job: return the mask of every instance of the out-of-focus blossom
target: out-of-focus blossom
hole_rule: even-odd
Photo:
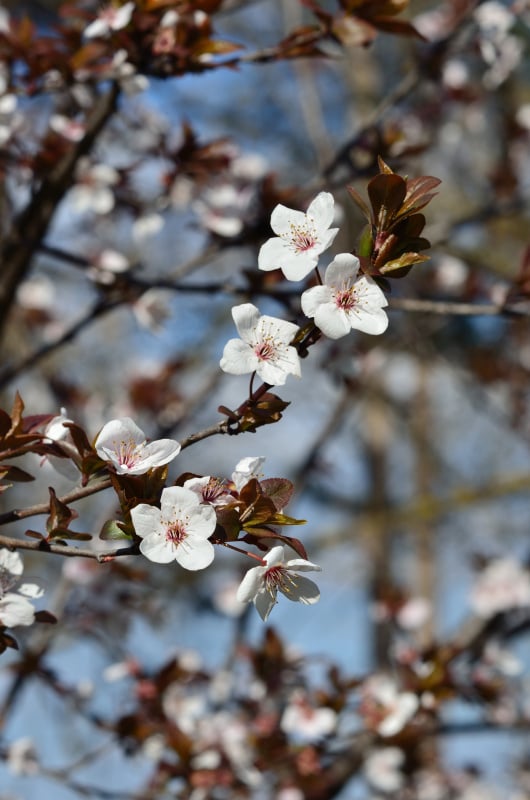
[[[161,329],[164,322],[171,317],[171,312],[166,300],[166,293],[156,288],[151,288],[145,292],[133,303],[132,308],[135,317],[139,325],[154,334],[158,333]]]
[[[60,114],[55,114],[51,116],[49,124],[51,129],[56,133],[72,142],[78,142],[82,140],[85,134],[86,128],[83,123]]]
[[[477,578],[471,593],[470,602],[473,611],[482,618],[488,618],[498,613],[530,605],[530,572],[514,559],[506,557],[493,560],[484,568]]]
[[[364,774],[367,781],[375,790],[387,793],[397,792],[404,785],[404,776],[401,770],[404,760],[404,753],[400,748],[394,747],[388,747],[370,751],[364,763]]]
[[[218,612],[229,617],[236,617],[241,616],[246,607],[237,600],[237,591],[239,584],[237,580],[227,580],[219,583],[214,589],[212,595],[213,605]]]
[[[124,28],[128,25],[132,17],[135,7],[135,2],[128,2],[121,6],[110,4],[103,7],[94,21],[88,25],[84,32],[84,36],[87,38],[104,37],[109,35],[113,32]]]
[[[76,183],[70,191],[69,198],[75,211],[81,213],[88,211],[98,214],[107,214],[113,209],[115,202],[114,192],[112,188],[119,180],[119,174],[114,168],[105,164],[92,164],[88,158],[82,158],[78,163],[76,174]]]
[[[114,419],[105,424],[95,441],[95,448],[100,458],[111,463],[118,474],[141,475],[151,469],[165,465],[175,458],[180,451],[180,445],[177,441],[169,439],[154,440],[148,444],[144,433],[131,418],[126,417],[121,419]]]
[[[19,554],[3,548],[0,551],[0,625],[10,628],[18,626],[28,626],[34,623],[35,615],[35,610],[28,598],[37,599],[43,595],[43,590],[36,584],[20,582],[23,571],[23,563]]]
[[[231,477],[235,487],[238,492],[252,479],[258,479],[264,475],[259,471],[265,461],[265,457],[245,457],[237,463],[234,471]]]
[[[124,254],[109,248],[101,251],[93,260],[93,264],[86,272],[94,282],[104,285],[112,285],[116,279],[116,275],[124,273],[130,269],[131,265],[129,261]]]
[[[145,214],[137,218],[132,225],[132,237],[135,242],[142,243],[158,233],[164,225],[164,219],[162,215],[157,213],[153,213],[149,214]]]
[[[335,257],[328,267],[325,274],[324,285],[314,286],[303,293],[301,299],[302,310],[307,317],[314,318],[315,323],[327,337],[337,339],[346,335],[354,328],[369,334],[376,335],[383,333],[388,325],[388,318],[383,309],[388,303],[385,295],[372,278],[364,275],[358,276],[360,263],[356,257],[348,253],[343,253]]]
[[[263,558],[263,565],[251,568],[246,574],[241,583],[237,593],[237,598],[241,603],[252,602],[265,622],[277,601],[278,590],[291,601],[298,602],[309,605],[318,602],[320,595],[318,587],[313,581],[297,573],[311,571],[321,571],[319,566],[298,556],[292,549],[285,546],[275,546]]]
[[[424,625],[430,617],[432,611],[430,602],[426,599],[422,597],[412,597],[407,600],[399,609],[396,614],[396,621],[400,627],[406,630],[416,630]]]
[[[40,767],[34,743],[31,737],[21,737],[7,746],[7,765],[8,769],[13,775],[20,776],[34,776],[40,771]]]
[[[338,228],[330,228],[334,217],[334,199],[330,193],[321,192],[310,204],[306,213],[290,209],[279,203],[271,214],[271,227],[278,236],[270,239],[260,248],[258,259],[259,268],[266,271],[281,269],[288,280],[300,281],[317,265],[319,256],[323,252],[330,246],[338,232]]]
[[[407,692],[401,692],[395,681],[386,675],[376,674],[367,679],[363,684],[360,711],[368,726],[374,729],[383,737],[389,737],[398,734],[415,714],[419,707],[419,700],[415,693]]]
[[[17,97],[13,94],[8,93],[0,96],[0,146],[6,144],[16,130],[18,122],[18,117],[16,112],[17,106]]]
[[[281,717],[280,726],[285,733],[290,734],[303,741],[309,742],[318,740],[334,732],[337,722],[337,713],[329,707],[315,707],[311,704],[304,691],[298,690],[293,693]]]
[[[194,204],[194,209],[198,215],[202,225],[213,233],[225,238],[234,238],[242,232],[245,219],[254,196],[253,187],[236,187],[233,183],[226,182],[208,188],[203,191],[200,198]]]
[[[71,447],[73,444],[69,428],[64,424],[74,422],[67,416],[65,408],[61,408],[60,414],[54,417],[45,427],[43,432],[47,439],[52,442],[67,442]],[[46,455],[41,460],[41,466],[49,465],[57,472],[70,480],[76,481],[79,476],[79,471],[75,463],[69,458],[63,458],[52,455]]]
[[[131,509],[131,518],[137,535],[142,538],[139,549],[145,557],[157,563],[169,563],[175,559],[183,568],[190,570],[200,570],[208,567],[214,557],[214,547],[208,539],[216,528],[216,518],[215,509],[211,506],[202,504],[195,493],[182,487],[174,486],[162,490],[160,509],[146,504],[140,504]]]
[[[492,0],[478,5],[474,12],[474,17],[479,29],[479,46],[482,57],[489,67],[483,75],[483,82],[487,89],[494,89],[504,82],[520,62],[524,51],[523,45],[518,37],[509,33],[515,22],[515,16],[506,6],[496,0]]]
[[[298,331],[298,326],[293,323],[265,315],[261,316],[258,310],[251,302],[232,307],[232,315],[241,339],[232,339],[226,344],[220,363],[221,369],[231,374],[240,375],[255,371],[264,382],[273,385],[283,385],[290,373],[300,378],[301,373],[299,356],[295,348],[290,343]]]
[[[114,55],[111,63],[105,70],[104,76],[108,79],[113,79],[119,82],[121,89],[128,95],[134,95],[144,91],[149,87],[149,81],[147,77],[137,73],[136,67],[128,61],[128,52],[124,49],[120,49]]]

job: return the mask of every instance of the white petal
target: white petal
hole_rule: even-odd
[[[304,571],[321,571],[322,568],[318,565],[305,559],[297,557],[286,561],[285,565],[287,569],[292,570],[295,572]]]
[[[320,254],[324,248],[315,247],[305,252],[298,253],[293,250],[289,250],[284,258],[281,268],[286,278],[292,281],[299,281],[303,279],[317,266],[319,252]]]
[[[19,595],[12,593],[7,593],[0,601],[0,624],[7,627],[24,626],[30,625],[34,622],[35,614],[35,610],[29,601],[25,598]]]
[[[220,361],[220,366],[223,371],[230,374],[239,375],[254,371],[258,363],[257,357],[248,344],[239,339],[232,339],[227,342],[224,348],[223,355]]]
[[[270,239],[261,246],[258,256],[258,266],[260,270],[269,271],[281,268],[286,256],[292,251],[288,243],[279,237],[275,237]]]
[[[18,576],[22,575],[23,571],[23,563],[21,557],[18,552],[12,552],[5,548],[1,548],[0,551],[0,569],[6,570],[8,572],[13,575]]]
[[[271,593],[268,591],[262,590],[254,599],[254,604],[263,621],[267,621],[268,618],[272,609],[277,602],[276,597],[276,592]]]
[[[99,453],[99,448],[108,448],[113,451],[116,451],[116,445],[122,441],[133,442],[137,445],[142,444],[145,440],[145,434],[130,417],[125,418],[112,420],[105,424],[95,441],[95,447],[100,457],[106,458]]]
[[[136,534],[142,538],[152,535],[153,533],[157,533],[161,535],[165,535],[165,529],[161,521],[161,511],[156,507],[145,504],[140,504],[131,509],[131,517]]]
[[[288,591],[286,591],[280,586],[280,590],[289,600],[306,604],[315,604],[320,598],[320,591],[317,585],[311,580],[303,576],[293,576],[292,580],[288,584]]]
[[[253,600],[263,586],[263,576],[266,570],[266,567],[258,566],[248,570],[241,582],[236,593],[236,597],[239,602],[248,602]]]
[[[327,286],[314,286],[304,292],[301,297],[301,306],[304,314],[310,318],[314,317],[316,312],[320,305],[331,302],[332,300],[332,294],[331,289]]]
[[[292,231],[292,227],[306,227],[308,222],[306,214],[300,211],[291,209],[279,203],[273,211],[271,217],[271,229],[280,236],[290,237]]]
[[[256,331],[260,318],[260,313],[257,307],[250,303],[246,303],[233,307],[231,312],[239,335],[243,341],[249,344],[254,344],[256,340]]]
[[[261,360],[258,360],[256,371],[260,378],[266,383],[276,386],[284,385],[289,374],[294,374],[297,378],[301,376],[300,360],[297,352],[294,347],[287,347],[282,354],[281,360],[277,362]]]
[[[164,465],[177,456],[181,448],[180,443],[174,440],[168,439],[162,439],[153,441],[145,446],[142,451],[141,463],[143,466],[143,472],[147,469]],[[132,468],[129,473],[134,474],[134,470]]]
[[[337,255],[329,265],[325,274],[325,282],[327,286],[341,288],[352,285],[356,278],[359,270],[360,263],[358,258],[348,253],[343,253]]]
[[[307,211],[307,216],[314,219],[317,230],[321,231],[327,229],[332,224],[334,216],[334,198],[329,192],[320,192],[310,204]]]
[[[21,595],[33,599],[37,599],[43,596],[44,590],[36,584],[28,583],[24,583],[18,587],[17,592]]]
[[[107,35],[110,29],[108,23],[101,19],[96,19],[88,25],[84,32],[85,38],[91,38],[103,36]]]
[[[285,563],[285,548],[281,545],[277,545],[269,550],[269,552],[265,555],[264,559],[267,565],[267,568],[281,564]]]
[[[183,544],[177,547],[176,552],[176,560],[182,567],[188,570],[194,571],[203,569],[210,565],[214,558],[215,552],[212,543],[207,540],[196,539],[190,535]],[[204,508],[211,510],[209,507]]]
[[[338,339],[348,334],[351,331],[353,311],[348,314],[342,309],[340,309],[333,303],[329,303],[318,307],[314,316],[315,323],[325,335],[332,339]]]
[[[385,312],[382,308],[370,308],[366,308],[352,309],[348,314],[351,327],[372,335],[378,335],[383,333],[388,327],[388,318]]]
[[[140,544],[140,550],[143,555],[151,561],[158,563],[169,563],[176,559],[177,549],[172,543],[167,541],[164,535],[154,535],[147,536]]]
[[[374,280],[368,276],[361,276],[355,283],[355,289],[360,300],[374,306],[384,307],[388,306],[388,301],[384,293]]]

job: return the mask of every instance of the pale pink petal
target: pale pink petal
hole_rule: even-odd
[[[224,348],[223,355],[220,361],[220,366],[223,371],[232,374],[239,375],[254,371],[258,364],[258,359],[248,344],[239,339],[232,339],[227,342]]]
[[[210,565],[214,558],[215,552],[212,543],[206,539],[200,539],[190,536],[183,544],[178,546],[176,550],[176,560],[182,567],[188,570],[194,571],[203,569]]]
[[[278,236],[285,237],[290,237],[293,227],[305,227],[308,221],[306,214],[300,211],[291,209],[279,203],[273,211],[271,215],[271,228]]]
[[[237,590],[236,597],[239,602],[251,602],[262,587],[262,579],[266,569],[267,568],[260,566],[249,569],[243,578]]]
[[[25,626],[31,625],[34,621],[35,617],[35,612],[33,607],[27,599],[17,594],[11,593],[7,593],[0,601],[0,624],[6,627]]]
[[[314,286],[304,292],[301,297],[301,304],[303,313],[310,318],[314,317],[317,310],[322,304],[330,302],[333,296],[331,289],[327,286]]]
[[[283,263],[290,253],[291,249],[288,243],[279,237],[275,237],[270,239],[261,246],[258,256],[258,268],[264,271],[269,271],[282,268]]]
[[[353,313],[348,314],[342,309],[337,308],[332,302],[319,306],[314,315],[314,319],[315,323],[325,335],[332,339],[338,339],[350,333],[352,326]]]
[[[156,507],[146,504],[140,504],[131,509],[131,517],[136,534],[142,538],[150,536],[154,533],[165,535],[165,529],[161,521],[161,511]]]
[[[165,536],[161,535],[150,535],[143,539],[140,545],[140,550],[143,555],[151,561],[162,564],[169,563],[175,560],[176,556],[176,550],[174,545],[166,540]]]
[[[242,340],[248,344],[254,344],[256,340],[256,329],[260,320],[260,313],[257,307],[250,303],[246,303],[233,307],[231,313],[237,329],[238,333]]]
[[[181,448],[180,443],[174,440],[168,439],[160,439],[152,442],[144,446],[142,450],[141,462],[144,466],[150,468],[165,465],[177,456]]]
[[[18,552],[12,552],[5,548],[1,548],[0,551],[0,570],[4,570],[11,574],[11,575],[18,576],[22,575],[23,571],[23,562]]]
[[[332,224],[334,216],[334,198],[329,192],[320,192],[314,199],[309,206],[307,212],[307,216],[313,218],[316,226],[318,230],[327,229]],[[272,218],[271,223],[272,226]]]
[[[348,253],[341,253],[336,256],[326,269],[325,278],[325,282],[327,286],[337,287],[349,285],[352,285],[356,278],[358,273],[360,264],[358,258]]]

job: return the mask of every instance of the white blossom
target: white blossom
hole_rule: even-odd
[[[400,732],[415,714],[419,707],[419,700],[416,694],[409,692],[401,692],[393,679],[385,675],[375,674],[366,680],[363,685],[362,694],[361,712],[370,724],[383,737],[393,736]]]
[[[78,142],[82,140],[85,134],[86,128],[83,122],[81,122],[60,114],[55,114],[51,116],[49,124],[51,129],[56,133],[62,136],[72,142]]]
[[[241,339],[232,339],[226,344],[220,363],[221,369],[231,374],[239,375],[255,371],[265,383],[272,385],[283,385],[290,373],[300,377],[301,373],[298,352],[290,344],[298,330],[298,326],[293,323],[265,315],[261,316],[258,309],[250,302],[232,308],[232,315]]]
[[[335,730],[337,722],[337,713],[329,707],[313,707],[309,701],[304,691],[296,690],[293,694],[282,715],[280,722],[280,727],[284,732],[295,736],[300,740],[308,742],[315,741],[330,734]]]
[[[87,211],[91,211],[98,214],[107,214],[113,209],[115,202],[114,192],[112,188],[119,180],[119,174],[114,168],[105,164],[91,164],[89,159],[83,158],[79,161],[76,173],[76,183],[70,191],[69,198],[76,212],[81,213]]]
[[[100,458],[111,463],[118,474],[141,475],[153,468],[162,466],[168,463],[180,453],[180,445],[177,441],[169,439],[161,439],[147,443],[144,433],[131,418],[126,417],[121,419],[114,419],[104,425],[95,442],[96,451]]]
[[[397,792],[404,785],[404,776],[401,770],[404,760],[404,754],[402,750],[396,747],[388,747],[374,750],[369,752],[364,764],[364,772],[367,782],[375,789],[387,793]]]
[[[225,505],[234,499],[225,482],[217,478],[209,476],[201,477],[191,478],[184,482],[184,487],[191,490],[197,495],[201,502],[215,506],[220,506]]]
[[[479,575],[471,593],[470,601],[473,611],[482,618],[487,618],[501,612],[530,605],[530,572],[525,569],[514,558],[501,558],[491,561]]]
[[[88,25],[84,32],[85,38],[91,38],[108,36],[111,32],[125,28],[130,22],[135,7],[135,3],[131,1],[126,3],[122,6],[118,6],[110,4],[101,9],[96,19]]]
[[[23,572],[23,563],[19,554],[3,548],[0,551],[0,625],[5,627],[28,626],[34,623],[35,611],[28,598],[37,599],[43,595],[43,591],[38,585],[29,583],[19,583]]]
[[[146,504],[140,504],[131,509],[131,517],[137,535],[142,538],[140,550],[145,557],[157,563],[169,563],[175,559],[183,568],[190,570],[200,570],[208,566],[214,558],[214,548],[208,538],[214,531],[216,526],[216,518],[215,509],[209,505],[202,504],[196,494],[187,488],[174,486],[162,490],[160,509]]]
[[[313,604],[319,601],[320,593],[317,585],[311,580],[298,574],[299,572],[320,571],[320,566],[301,558],[290,548],[281,545],[273,548],[263,557],[263,565],[251,568],[244,577],[237,591],[237,599],[241,602],[253,602],[262,619],[266,621],[272,609],[277,602],[277,592],[279,591],[292,601],[307,604]]]
[[[377,335],[383,333],[388,325],[388,317],[382,308],[388,305],[385,295],[372,278],[364,275],[358,276],[360,263],[356,257],[348,253],[342,253],[335,257],[328,267],[325,274],[324,285],[314,286],[303,293],[301,299],[302,309],[305,315],[314,319],[316,324],[326,336],[336,339],[346,335],[354,328],[369,334]]]
[[[231,477],[236,489],[238,492],[251,480],[255,478],[259,479],[263,474],[259,471],[266,458],[264,457],[245,457],[237,463],[234,471]]]
[[[338,232],[338,228],[330,228],[334,215],[334,199],[330,193],[322,192],[311,202],[306,213],[290,209],[279,203],[271,214],[271,227],[278,236],[270,239],[261,247],[258,258],[259,269],[267,271],[281,269],[287,279],[295,281],[303,279],[317,264],[319,255],[330,246]]]

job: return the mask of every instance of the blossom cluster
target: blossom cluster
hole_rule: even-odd
[[[258,265],[261,270],[268,271],[280,269],[289,281],[302,281],[315,269],[320,284],[306,289],[301,296],[302,311],[308,318],[312,318],[318,329],[329,338],[337,339],[347,335],[353,328],[372,335],[382,334],[389,324],[384,308],[388,305],[385,295],[373,278],[362,273],[359,259],[350,253],[339,253],[327,267],[323,283],[317,269],[320,255],[331,246],[339,229],[331,227],[335,213],[333,195],[322,191],[310,204],[306,213],[288,208],[281,204],[277,205],[271,216],[271,227],[277,235],[263,244],[258,254]],[[220,365],[225,372],[237,375],[256,372],[265,383],[272,385],[283,385],[290,374],[300,377],[300,360],[293,342],[299,327],[293,323],[261,314],[253,304],[247,303],[233,307],[232,314],[240,339],[231,339],[225,346]]]

